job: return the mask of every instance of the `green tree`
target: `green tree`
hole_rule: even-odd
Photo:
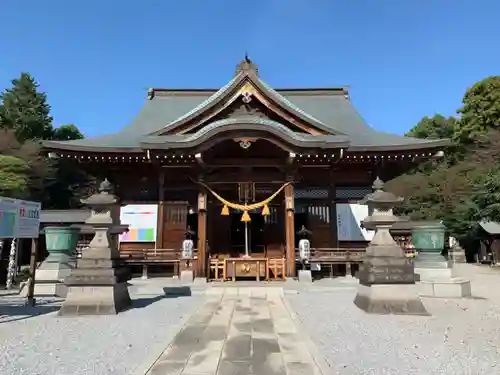
[[[12,80],[12,87],[4,91],[0,96],[1,105],[0,106],[0,128],[12,129],[15,133],[18,140],[22,142],[27,140],[42,139],[50,139],[53,133],[52,118],[50,115],[50,107],[47,102],[46,94],[38,91],[39,85],[29,73],[22,72],[19,78]]]
[[[457,121],[456,117],[445,117],[439,114],[434,115],[436,116],[430,117],[426,116],[416,125],[407,133],[404,135],[418,138],[439,139],[451,138],[453,137]]]
[[[29,177],[28,173],[30,168],[26,161],[16,157],[8,155],[0,155],[0,196],[16,198],[23,198],[27,195],[29,184]]]
[[[72,124],[67,124],[69,125],[62,125],[54,129],[51,138],[53,140],[62,141],[82,139],[84,138],[83,134],[80,131],[76,126]]]
[[[41,152],[39,142],[28,140],[22,143],[18,141],[14,130],[4,129],[0,131],[0,155],[13,157],[23,161],[28,168],[26,172],[28,179],[28,190],[22,195],[33,200],[42,201],[48,193],[46,189],[48,181],[55,172],[51,163]]]
[[[500,76],[492,76],[474,84],[471,88],[467,89],[463,99],[463,106],[457,112],[461,114],[461,118],[455,129],[454,136],[458,143],[467,145],[472,143],[481,135],[492,129],[500,129]]]

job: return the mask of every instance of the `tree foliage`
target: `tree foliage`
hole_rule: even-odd
[[[0,155],[13,157],[24,162],[28,169],[20,174],[18,178],[23,179],[27,174],[28,182],[28,188],[22,195],[27,198],[35,200],[42,201],[47,193],[46,189],[47,181],[53,175],[54,171],[53,167],[48,159],[40,153],[40,146],[38,142],[29,140],[22,143],[17,140],[16,133],[12,130],[8,129],[4,129],[0,131]]]
[[[457,112],[461,114],[461,119],[454,133],[454,137],[459,143],[464,144],[474,143],[477,137],[492,129],[500,130],[500,76],[491,76],[477,83],[467,90],[463,98],[463,106]]]
[[[4,196],[18,198],[23,198],[28,190],[29,182],[29,175],[28,177],[29,166],[27,162],[17,157],[6,155],[0,155],[0,196]]]
[[[75,125],[71,124],[66,124],[68,125],[62,125],[57,128],[54,129],[51,138],[52,140],[63,141],[82,139],[84,138],[83,134],[80,131]]]
[[[500,221],[500,167],[497,167],[500,157],[500,77],[489,77],[467,90],[463,98],[463,105],[457,112],[462,116],[458,119],[437,115],[432,118],[425,117],[407,134],[422,138],[450,138],[451,144],[447,151],[448,156],[440,161],[433,161],[393,180],[387,184],[389,190],[406,197],[406,201],[400,209],[400,213],[406,214],[414,219],[427,220],[442,220],[454,236],[464,241],[468,241],[476,236],[478,228],[478,222],[484,219]]]
[[[0,107],[0,127],[14,130],[18,140],[22,141],[38,139],[50,139],[53,131],[52,120],[46,94],[38,91],[39,85],[31,75],[23,72],[19,78],[12,80],[12,88],[5,90],[0,96],[0,100],[2,104]]]
[[[449,138],[453,137],[456,125],[458,121],[455,117],[445,117],[439,114],[434,115],[436,116],[430,117],[426,116],[405,135],[408,136],[420,138],[435,139],[442,139]]]
[[[38,91],[39,86],[35,79],[28,73],[21,73],[19,78],[12,80],[12,87],[5,90],[0,95],[0,154],[3,158],[4,163],[10,161],[13,165],[3,164],[4,169],[0,171],[0,179],[4,175],[9,177],[9,186],[13,186],[17,183],[19,188],[15,191],[7,189],[0,190],[0,194],[22,197],[42,202],[44,208],[71,208],[79,205],[80,191],[87,191],[91,177],[69,165],[67,161],[51,160],[41,153],[40,140],[69,140],[80,139],[84,136],[75,125],[70,124],[54,128],[46,93]]]

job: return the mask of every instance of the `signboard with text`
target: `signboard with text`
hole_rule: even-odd
[[[40,229],[40,219],[41,203],[2,197],[0,197],[0,239],[17,238],[38,238]]]

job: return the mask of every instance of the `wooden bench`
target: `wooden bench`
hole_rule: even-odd
[[[174,274],[179,276],[179,267],[181,252],[175,249],[142,249],[138,250],[135,249],[131,250],[120,250],[120,259],[122,264],[131,266],[134,265],[142,265],[142,278],[148,278],[148,266],[158,265],[173,264],[174,268]]]
[[[282,280],[286,280],[286,260],[283,256],[282,258],[270,258],[267,263],[268,265],[268,270],[267,275],[269,280],[270,271],[271,272],[272,270],[274,280],[278,280],[278,278],[281,278]]]
[[[209,268],[210,266],[210,277],[213,271],[214,279],[214,280],[218,280],[223,281],[224,269],[224,259],[215,258],[211,258],[210,261]]]

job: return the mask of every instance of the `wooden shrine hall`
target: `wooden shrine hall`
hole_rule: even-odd
[[[377,176],[384,180],[392,179],[423,160],[441,155],[445,140],[424,140],[383,133],[368,126],[352,104],[347,87],[274,89],[262,80],[257,66],[246,56],[228,83],[219,89],[149,89],[145,103],[137,117],[117,133],[73,141],[44,141],[44,147],[51,157],[70,159],[97,178],[109,178],[124,207],[135,205],[151,206],[156,214],[147,230],[129,230],[135,235],[120,238],[120,249],[125,259],[152,264],[173,263],[182,268],[181,247],[188,231],[194,235],[196,255],[191,264],[197,277],[230,278],[242,276],[281,278],[295,276],[297,267],[296,250],[298,239],[296,233],[304,226],[311,234],[312,254],[326,264],[359,262],[359,256],[369,241],[369,233],[358,226],[368,212],[357,202],[372,191],[371,186]],[[131,227],[143,225],[138,220],[126,223]],[[335,254],[344,254],[340,261],[335,261]]]

